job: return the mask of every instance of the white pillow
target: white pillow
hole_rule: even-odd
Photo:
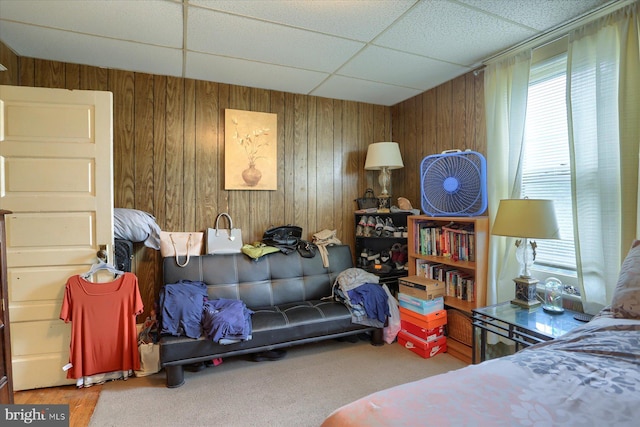
[[[635,240],[621,267],[618,281],[613,296],[611,306],[611,311],[616,318],[640,319],[640,240]]]
[[[145,246],[158,250],[160,247],[160,228],[155,221],[155,217],[148,213],[140,210],[121,208],[114,208],[114,238],[128,240],[134,242],[144,242]]]

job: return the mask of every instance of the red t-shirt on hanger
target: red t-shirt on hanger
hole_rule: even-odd
[[[60,317],[65,323],[72,322],[69,362],[73,365],[67,372],[67,378],[75,379],[96,374],[117,371],[140,370],[140,363],[137,340],[136,315],[143,313],[143,305],[138,286],[138,280],[134,273],[125,273],[112,281],[104,283],[96,283],[85,280],[79,275],[71,276],[67,281]]]

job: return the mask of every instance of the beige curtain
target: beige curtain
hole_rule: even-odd
[[[531,57],[530,50],[488,65],[485,71],[485,79],[484,83],[487,130],[487,161],[488,167],[487,176],[488,210],[492,226],[500,199],[520,198],[524,131]],[[492,304],[513,299],[515,287],[512,279],[518,276],[518,265],[513,252],[515,239],[491,235],[489,249],[489,261],[487,283],[487,304]]]
[[[593,314],[609,303],[616,283],[620,265],[632,242],[638,235],[638,186],[640,134],[640,57],[638,1],[609,15],[571,32],[568,56],[568,79],[567,90],[570,150],[572,158],[572,182],[574,223],[578,276],[584,310]]]

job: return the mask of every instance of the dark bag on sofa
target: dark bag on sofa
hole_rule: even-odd
[[[316,254],[318,248],[314,243],[304,240],[300,240],[296,248],[301,257],[308,258],[313,258]]]
[[[358,205],[358,209],[363,209],[378,208],[378,200],[375,196],[372,188],[367,188],[365,192],[363,197],[355,199]]]
[[[266,230],[263,235],[263,241],[264,243],[276,246],[281,245],[291,246],[291,245],[295,246],[300,240],[302,236],[302,227],[291,225],[283,225],[285,226],[272,227]]]

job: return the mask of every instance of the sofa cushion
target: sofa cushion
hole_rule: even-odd
[[[182,280],[202,281],[207,284],[209,298],[241,299],[250,309],[323,298],[331,295],[331,287],[339,273],[353,266],[350,248],[346,244],[328,247],[329,266],[325,268],[321,257],[307,258],[301,257],[295,252],[289,255],[274,253],[255,260],[243,254],[222,254],[191,257],[189,264],[183,268],[177,267],[174,258],[168,257],[163,259],[164,284],[176,283]]]
[[[613,296],[611,306],[611,311],[614,317],[621,318],[640,319],[640,240],[635,240],[621,267],[618,281]]]
[[[252,318],[252,340],[229,344],[219,344],[203,337],[196,340],[184,337],[165,336],[161,338],[161,358],[163,365],[183,364],[188,360],[194,360],[200,358],[213,358],[256,351],[257,349],[274,348],[292,345],[301,342],[308,342],[325,339],[333,335],[338,336],[350,331],[362,331],[369,329],[362,325],[352,323],[351,313],[343,304],[333,301],[312,300],[304,302],[284,304],[276,306],[255,309]]]

